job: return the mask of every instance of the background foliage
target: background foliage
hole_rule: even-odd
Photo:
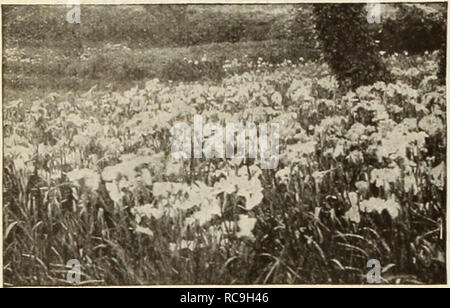
[[[439,32],[427,18],[434,16],[442,26],[446,19],[425,12],[417,21],[408,9],[391,10],[382,24],[354,30],[363,23],[361,8],[351,5],[328,11],[323,6],[155,6],[107,7],[82,7],[82,25],[70,25],[65,22],[66,7],[7,7],[4,11],[4,97],[3,236],[5,285],[67,285],[65,262],[74,257],[82,262],[82,285],[115,284],[366,283],[367,259],[381,260],[383,284],[446,283],[446,92],[442,83],[445,46],[423,47],[425,33]],[[280,122],[280,162],[277,170],[260,170],[258,159],[206,159],[174,161],[170,158],[170,128],[174,122],[192,122],[192,114],[201,114],[206,122]],[[401,24],[401,12],[416,28],[417,45],[398,48],[394,40],[382,30],[385,21],[390,32],[409,33]],[[383,54],[374,46],[376,36],[391,38]],[[442,11],[443,5],[413,5],[414,9]],[[332,28],[343,30],[351,40],[335,40],[343,35]],[[390,74],[390,79],[383,76],[384,67]]]
[[[259,57],[275,65],[287,60],[298,63],[299,59],[313,60],[321,56],[313,12],[313,5],[304,4],[300,5],[197,5],[193,6],[174,5],[120,6],[113,8],[106,6],[82,6],[82,24],[70,24],[66,22],[67,6],[4,6],[3,13],[4,45],[5,49],[3,60],[4,72],[5,96],[14,98],[45,95],[44,90],[86,91],[96,84],[102,88],[113,85],[123,90],[149,78],[171,79],[175,81],[188,81],[208,78],[215,79],[224,75],[220,68],[226,61],[241,60],[246,56],[255,63]],[[433,49],[445,40],[445,28],[442,16],[446,14],[446,4],[432,4],[425,5],[385,5],[380,25],[372,24],[369,29],[372,37],[379,40],[379,49],[389,53],[409,51],[410,46],[418,50]],[[185,60],[200,61],[207,53],[209,62],[214,63],[214,70],[202,69],[200,74],[173,74],[173,65],[185,65]],[[414,27],[405,27],[404,23],[411,23]],[[191,72],[199,70],[193,66]]]

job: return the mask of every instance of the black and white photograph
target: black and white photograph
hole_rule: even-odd
[[[1,4],[2,62],[2,278],[2,287],[222,286],[328,286],[447,286],[447,95],[447,2],[259,3],[125,3],[84,4],[76,0],[52,4]],[[194,289],[176,299],[179,303],[249,302],[249,293],[226,293],[222,298],[197,294]],[[263,303],[271,301],[269,293],[255,292],[250,294],[252,302]]]

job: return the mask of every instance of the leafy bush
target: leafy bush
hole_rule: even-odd
[[[380,32],[375,34],[380,41],[380,48],[389,53],[406,51],[412,54],[418,54],[427,51],[432,51],[440,49],[447,39],[446,32],[446,19],[447,9],[446,4],[434,4],[437,8],[429,5],[417,4],[399,4],[394,6],[396,13],[383,20],[381,29],[377,28]]]

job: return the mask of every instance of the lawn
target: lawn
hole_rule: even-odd
[[[210,62],[215,64],[214,72],[205,72],[205,79],[210,74],[222,69],[222,65],[228,60],[236,59],[241,60],[246,56],[254,62],[260,57],[272,63],[282,63],[286,58],[297,62],[300,57],[307,59],[317,58],[319,54],[317,50],[303,48],[292,49],[292,42],[285,40],[263,41],[231,43],[215,43],[186,47],[144,48],[132,49],[125,45],[114,45],[109,43],[101,46],[84,48],[79,52],[70,54],[64,49],[54,49],[43,47],[27,47],[20,49],[5,49],[4,64],[3,68],[4,74],[4,99],[29,98],[38,98],[47,93],[58,91],[72,91],[76,93],[86,91],[95,85],[103,89],[112,84],[113,88],[122,90],[137,84],[141,84],[146,80],[154,78],[166,80],[179,78],[176,73],[170,72],[170,65],[187,59],[193,62],[206,58]]]

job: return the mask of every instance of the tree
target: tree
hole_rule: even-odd
[[[369,30],[369,23],[367,19],[367,14],[365,10],[365,4],[314,4],[314,11],[316,23],[316,30],[322,46],[325,61],[328,63],[336,76],[341,86],[345,88],[354,89],[360,86],[371,84],[377,81],[390,79],[383,63],[376,44]]]

